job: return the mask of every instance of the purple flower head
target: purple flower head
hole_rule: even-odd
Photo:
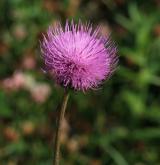
[[[89,89],[98,87],[103,81],[109,78],[115,69],[117,64],[118,59],[116,55],[116,48],[111,42],[108,36],[100,36],[100,28],[93,29],[93,27],[89,24],[82,24],[80,20],[78,24],[75,24],[73,21],[69,24],[67,20],[64,30],[59,22],[55,27],[50,27],[48,30],[47,35],[45,35],[41,44],[42,57],[43,57],[45,65],[45,70],[46,72],[50,71],[54,77],[58,84],[60,84],[65,87],[70,87],[76,90],[81,90],[85,91]]]

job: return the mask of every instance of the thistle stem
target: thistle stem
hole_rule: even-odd
[[[61,134],[62,124],[64,117],[65,111],[66,109],[69,96],[69,92],[66,90],[65,89],[63,100],[60,111],[59,112],[58,118],[57,121],[57,125],[55,139],[55,141],[54,152],[55,150],[54,154],[55,152],[54,158],[53,165],[59,165],[60,159],[60,138]]]

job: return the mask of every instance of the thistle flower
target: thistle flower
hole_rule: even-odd
[[[93,29],[93,27],[89,23],[83,24],[79,21],[77,25],[73,21],[69,24],[67,20],[64,30],[59,22],[55,27],[49,27],[48,31],[46,36],[45,34],[41,46],[42,55],[45,65],[44,70],[47,72],[51,72],[58,84],[60,84],[65,87],[69,87],[78,90],[86,91],[87,89],[91,89],[96,88],[105,80],[109,78],[115,69],[117,63],[116,48],[111,42],[109,36],[102,36],[100,33],[100,28]]]

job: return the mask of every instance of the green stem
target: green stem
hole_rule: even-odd
[[[60,157],[60,140],[61,132],[62,124],[64,117],[65,111],[66,109],[69,96],[69,92],[66,90],[65,90],[62,104],[61,108],[59,112],[57,123],[57,127],[56,132],[55,141],[54,152],[55,150],[54,154],[55,152],[54,158],[53,165],[59,165]]]

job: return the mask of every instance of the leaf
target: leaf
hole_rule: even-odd
[[[145,106],[143,98],[139,95],[140,94],[134,93],[132,91],[132,93],[129,91],[125,91],[123,94],[123,98],[126,103],[133,114],[139,115],[142,114],[145,109]]]
[[[10,107],[9,106],[8,102],[7,101],[7,96],[5,96],[5,95],[1,90],[0,93],[0,117],[8,117],[12,116],[12,112]]]

